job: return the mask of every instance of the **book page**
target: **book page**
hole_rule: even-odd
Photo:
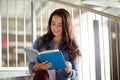
[[[44,54],[54,52],[58,52],[60,50],[57,49],[55,50],[46,50],[39,53],[40,54]]]
[[[26,48],[33,52],[37,54],[39,54],[39,53],[36,49],[30,48]]]
[[[34,62],[35,61],[37,57],[39,52],[38,51],[34,49],[24,48],[24,50],[28,58],[31,62]]]

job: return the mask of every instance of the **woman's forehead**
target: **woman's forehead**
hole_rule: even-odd
[[[52,22],[62,22],[62,17],[61,17],[57,15],[56,15],[52,17]]]

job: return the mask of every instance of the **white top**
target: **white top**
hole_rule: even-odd
[[[50,79],[51,80],[56,80],[55,71],[56,70],[48,70],[49,75]]]

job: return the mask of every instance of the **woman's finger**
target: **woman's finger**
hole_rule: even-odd
[[[52,64],[47,62],[47,64],[45,61],[44,64],[43,62],[41,67],[43,67],[41,68],[45,70],[46,69],[47,69],[52,66]]]

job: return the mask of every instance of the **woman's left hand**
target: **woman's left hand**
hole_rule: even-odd
[[[71,62],[67,61],[66,62],[66,66],[68,66],[64,69],[65,71],[65,72],[69,74],[70,73],[72,69],[72,65]]]

